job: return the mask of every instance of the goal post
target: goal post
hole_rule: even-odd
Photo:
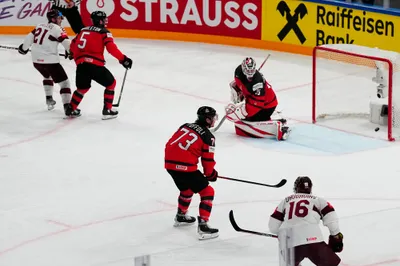
[[[400,60],[399,53],[362,46],[345,44],[314,46],[312,58],[312,123],[323,123],[333,128],[354,133],[376,137],[377,133],[372,130],[381,128],[386,130],[384,138],[390,141],[395,140],[394,130],[400,127],[400,91],[396,91],[400,83],[400,76],[397,65]]]

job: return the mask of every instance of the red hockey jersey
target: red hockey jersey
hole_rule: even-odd
[[[73,54],[74,59],[77,65],[81,63],[89,63],[100,66],[105,66],[104,52],[104,48],[106,48],[108,52],[118,60],[121,61],[124,59],[124,55],[122,53],[118,48],[114,42],[112,34],[105,28],[100,28],[92,26],[81,29],[83,30],[73,39],[71,44],[70,49]]]
[[[205,175],[211,175],[214,169],[216,163],[214,159],[215,139],[213,135],[207,127],[201,126],[195,123],[186,123],[180,127],[168,141],[165,147],[165,168],[169,170],[192,172],[196,171],[198,168],[199,157],[201,161]]]

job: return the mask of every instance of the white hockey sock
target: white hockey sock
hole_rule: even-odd
[[[54,85],[53,87],[54,83],[53,80],[50,78],[46,78],[43,80],[43,84],[46,97],[47,96],[51,96],[53,95]]]
[[[71,94],[70,83],[68,79],[64,81],[59,83],[60,87],[61,87],[60,92],[61,97],[63,104],[65,104],[70,103],[71,99]]]

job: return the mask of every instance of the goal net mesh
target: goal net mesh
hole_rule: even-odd
[[[400,82],[398,63],[400,59],[398,53],[356,45],[336,44],[315,47],[313,55],[313,122],[327,124],[331,127],[364,135],[371,135],[371,130],[379,126],[386,135],[378,137],[391,140],[395,129],[400,127],[400,92],[396,92],[396,87]],[[370,102],[388,105],[387,126],[378,125],[370,122]]]

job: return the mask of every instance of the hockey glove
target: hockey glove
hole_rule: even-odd
[[[73,60],[73,55],[71,51],[67,51],[66,49],[65,54],[65,59]]]
[[[334,252],[339,253],[343,250],[343,235],[342,233],[338,233],[338,234],[334,236],[330,235],[329,238],[329,242],[328,244]]]
[[[18,52],[23,55],[26,55],[27,54],[29,50],[23,50],[23,44],[21,44],[18,48]]]
[[[215,169],[214,169],[212,173],[209,175],[205,177],[208,179],[208,181],[213,182],[217,181],[218,173]]]
[[[122,64],[124,68],[129,69],[131,69],[133,63],[131,59],[126,56],[124,56],[124,59],[120,61],[120,64]]]

